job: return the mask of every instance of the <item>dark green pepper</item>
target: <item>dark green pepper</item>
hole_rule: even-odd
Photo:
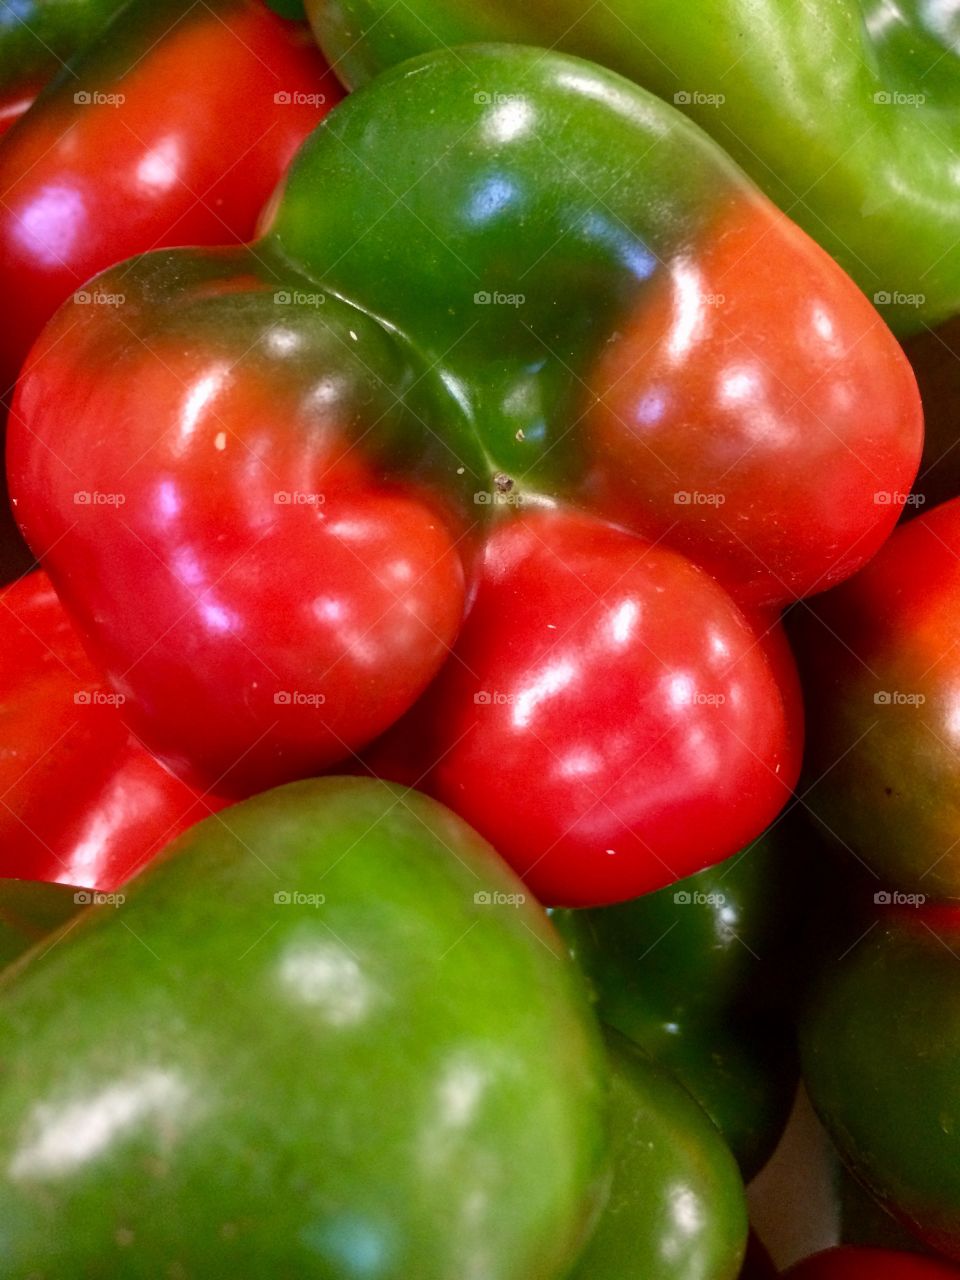
[[[19,95],[36,92],[54,75],[62,69],[73,54],[96,35],[122,6],[125,0],[16,0],[0,5],[0,103],[10,102]]]
[[[885,911],[839,959],[825,965],[800,1030],[803,1071],[811,1099],[849,1167],[892,1214],[931,1247],[960,1259],[960,926],[957,909],[904,907]]]
[[[797,894],[792,851],[777,828],[731,859],[668,888],[617,906],[583,911],[555,911],[552,918],[594,987],[599,1015],[676,1074],[720,1128],[749,1179],[766,1162],[782,1132],[792,1104],[797,1077],[791,1025],[790,941]]]
[[[611,1114],[613,1174],[609,1197],[590,1241],[569,1280],[731,1280],[738,1275],[746,1244],[747,1216],[743,1186],[733,1158],[712,1124],[686,1091],[629,1041],[613,1032],[608,1036],[611,1064]]]

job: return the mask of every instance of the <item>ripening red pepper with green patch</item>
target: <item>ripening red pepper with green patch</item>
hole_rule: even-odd
[[[185,0],[135,0],[115,16],[0,141],[0,291],[16,304],[4,307],[0,325],[0,393],[11,385],[34,338],[57,307],[73,294],[89,305],[114,305],[101,294],[81,294],[87,279],[130,255],[170,244],[218,244],[251,239],[261,208],[303,139],[343,93],[303,25],[281,19],[261,0],[214,0],[198,5]]]
[[[879,554],[860,574],[816,603],[795,629],[810,709],[807,804],[838,847],[850,850],[877,875],[877,888],[951,901],[960,893],[960,760],[956,751],[960,738],[960,652],[957,647],[957,620],[960,609],[960,498],[927,510],[897,530]]]
[[[100,276],[90,289],[124,298],[117,306],[64,306],[26,363],[12,416],[8,464],[17,517],[138,735],[175,771],[233,794],[340,766],[410,713],[408,755],[429,744],[430,790],[474,823],[548,903],[599,905],[650,891],[738,851],[767,825],[787,799],[799,768],[802,721],[792,662],[774,615],[778,605],[841,582],[880,548],[900,508],[876,496],[910,490],[923,434],[915,382],[897,343],[855,286],[689,121],[630,82],[578,59],[515,47],[490,46],[426,56],[389,73],[335,109],[303,148],[273,204],[268,229],[252,248],[153,252]]]

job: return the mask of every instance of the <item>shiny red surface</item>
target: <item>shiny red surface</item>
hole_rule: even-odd
[[[382,732],[410,707],[439,668],[455,638],[463,612],[464,572],[454,537],[438,508],[411,488],[388,487],[357,450],[346,450],[336,405],[318,419],[309,390],[281,369],[265,377],[257,364],[212,360],[208,351],[155,346],[150,353],[136,341],[129,346],[123,415],[116,419],[116,382],[98,366],[83,380],[67,376],[62,396],[79,414],[56,450],[67,465],[51,469],[48,512],[67,507],[76,537],[91,536],[96,547],[82,559],[63,541],[50,554],[61,573],[61,594],[73,617],[88,624],[91,650],[128,701],[123,714],[170,766],[236,796],[320,771]],[[75,502],[74,449],[82,450],[106,496],[121,482],[120,505]],[[146,577],[139,568],[144,545],[157,545],[164,571]],[[319,492],[318,504],[277,504],[276,493]],[[112,422],[95,447],[80,427]]]
[[[0,876],[48,880],[109,891],[123,883],[183,829],[223,806],[214,795],[199,795],[159,765],[129,732],[120,715],[116,700],[89,661],[45,574],[37,571],[0,590]]]
[[[744,603],[781,603],[826,589],[845,578],[875,553],[895,524],[914,479],[922,445],[922,416],[915,380],[877,312],[857,290],[838,288],[836,265],[805,234],[778,213],[776,234],[771,234],[769,208],[741,202],[718,224],[711,239],[664,274],[632,323],[605,347],[590,386],[598,398],[586,419],[594,449],[592,475],[603,507],[626,525],[677,548],[712,571]]]
[[[788,798],[801,761],[802,717],[792,660],[776,623],[752,625],[713,581],[683,557],[572,513],[522,515],[498,529],[488,545],[480,587],[452,656],[422,706],[372,753],[373,768],[428,787],[485,835],[545,902],[578,906],[630,898],[682,878],[746,843],[772,819]]]
[[[260,211],[302,140],[343,94],[303,26],[280,19],[259,0],[236,0],[232,3],[196,6],[152,47],[117,53],[96,84],[104,99],[120,94],[122,101],[75,102],[75,85],[92,83],[92,72],[45,95],[0,143],[0,291],[8,301],[0,316],[0,394],[10,386],[32,342],[53,311],[97,272],[134,254],[169,245],[228,243],[252,238]]]

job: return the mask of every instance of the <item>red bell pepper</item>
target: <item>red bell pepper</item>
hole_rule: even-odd
[[[106,686],[89,661],[46,575],[37,571],[0,590],[0,876],[47,880],[110,892],[135,874],[156,852],[184,830],[223,805],[217,796],[197,793],[162,767],[130,732],[119,714],[120,697]]]
[[[213,0],[199,5],[186,0],[134,0],[86,47],[67,75],[58,77],[0,143],[0,292],[16,304],[4,306],[0,322],[0,393],[11,384],[30,345],[49,316],[68,296],[89,307],[115,305],[115,300],[82,287],[91,276],[127,256],[163,245],[223,243],[251,238],[262,207],[302,140],[343,94],[303,26],[281,19],[260,0]]]

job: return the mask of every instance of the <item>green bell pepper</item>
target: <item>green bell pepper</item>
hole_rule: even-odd
[[[680,107],[716,138],[760,186],[844,266],[897,329],[910,331],[960,311],[960,169],[954,160],[960,145],[960,16],[953,6],[835,0],[696,0],[679,14],[675,0],[613,0],[589,6],[578,0],[404,0],[308,0],[306,8],[320,43],[338,74],[353,86],[364,83],[383,68],[425,50],[477,41],[505,40],[564,49],[609,66]]]
[[[810,1097],[848,1166],[889,1212],[929,1246],[960,1259],[960,1030],[960,915],[955,908],[902,908],[884,910],[878,923],[862,922],[865,935],[824,967],[801,1024],[802,1067]]]
[[[733,1280],[739,1273],[747,1238],[747,1212],[743,1186],[733,1158],[711,1122],[684,1089],[654,1064],[634,1045],[614,1032],[608,1035],[611,1065],[612,1184],[603,1213],[569,1280]]]
[[[0,969],[5,968],[35,945],[44,941],[56,930],[81,911],[95,896],[91,891],[77,889],[71,885],[14,879],[0,878]]]
[[[10,0],[0,5],[0,103],[7,102],[19,94],[39,90],[45,82],[62,69],[73,54],[98,33],[122,6],[125,0]]]
[[[197,826],[131,885],[123,904],[94,907],[62,940],[7,972],[0,984],[0,1275],[57,1279],[175,1276],[436,1280],[453,1276],[553,1280],[567,1271],[595,1212],[607,1158],[605,1053],[577,974],[544,914],[493,851],[455,816],[428,798],[367,779],[323,779],[267,792]]]
[[[792,1031],[791,940],[797,896],[792,852],[779,826],[737,856],[664,889],[616,906],[580,911],[553,911],[553,920],[591,982],[600,1018],[643,1047],[659,1063],[674,1073],[710,1115],[738,1159],[747,1180],[765,1164],[784,1130],[795,1093],[798,1073]]]

